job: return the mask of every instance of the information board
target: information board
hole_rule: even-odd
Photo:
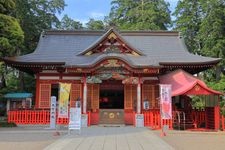
[[[69,126],[69,130],[76,130],[74,129],[80,130],[81,128],[81,107],[77,107],[73,108],[70,108],[70,117]]]

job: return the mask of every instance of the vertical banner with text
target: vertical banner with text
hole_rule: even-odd
[[[171,85],[167,84],[160,84],[160,107],[161,119],[172,119],[172,107],[171,92]]]
[[[71,86],[71,84],[65,83],[60,83],[59,86],[59,97],[58,116],[60,118],[68,118],[68,110],[69,98]]]
[[[50,110],[51,108],[50,113],[50,127],[51,129],[55,129],[56,127],[56,97],[55,96],[51,96],[51,106]]]

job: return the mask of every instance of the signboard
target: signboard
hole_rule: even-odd
[[[81,128],[81,108],[79,107],[75,107],[77,108],[70,108],[70,117],[69,126],[69,130],[73,129],[77,129],[80,130]]]
[[[149,110],[150,106],[149,105],[149,101],[148,100],[144,100],[143,103],[143,109],[145,110]]]
[[[160,107],[161,119],[172,119],[172,109],[171,94],[171,85],[165,84],[160,84]]]
[[[144,127],[144,115],[142,114],[135,114],[136,122],[136,127]]]
[[[59,86],[60,84],[59,93],[59,101],[58,116],[60,118],[68,118],[68,110],[69,98],[71,86],[71,84],[65,83],[60,83]]]
[[[57,97],[53,96],[51,98],[51,105],[50,110],[51,108],[50,113],[50,127],[51,129],[55,129],[56,127],[56,98]]]

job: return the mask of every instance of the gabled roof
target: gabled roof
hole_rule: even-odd
[[[184,44],[182,39],[179,35],[179,32],[173,31],[122,31],[118,32],[111,28],[110,30],[106,31],[69,31],[55,30],[45,31],[41,36],[37,47],[33,53],[21,56],[15,57],[7,57],[3,59],[6,63],[18,68],[22,65],[27,65],[24,67],[29,67],[29,64],[38,65],[35,67],[40,67],[41,65],[48,64],[51,66],[72,67],[88,67],[92,66],[98,62],[105,59],[113,57],[123,60],[128,63],[137,68],[152,67],[160,67],[172,65],[204,65],[208,68],[218,63],[221,60],[217,58],[212,58],[196,55],[189,53]],[[120,53],[95,53],[89,56],[87,55],[82,55],[91,50],[97,45],[103,41],[110,33],[114,33],[121,41],[131,49],[141,55],[136,56]]]
[[[204,95],[217,94],[221,94],[220,92],[210,89],[204,82],[190,74],[180,69],[176,70],[165,75],[159,77],[160,84],[168,84],[172,85],[172,96],[185,95]]]
[[[109,30],[98,39],[97,40],[97,41],[93,43],[86,49],[77,55],[84,55],[84,54],[89,52],[93,50],[104,41],[109,37],[112,35],[112,36],[116,35],[114,36],[116,37],[112,37],[118,39],[123,42],[123,46],[125,46],[129,48],[133,51],[140,55],[144,55],[143,53],[135,48],[124,39],[114,28],[110,28]]]

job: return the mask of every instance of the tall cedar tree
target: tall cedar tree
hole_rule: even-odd
[[[163,0],[113,0],[111,3],[112,6],[111,11],[108,17],[107,21],[110,25],[112,23],[120,29],[125,30],[167,30],[171,23],[170,12],[168,8],[169,4],[170,3],[167,3]]]
[[[174,20],[175,26],[175,30],[177,30],[181,32],[186,44],[189,51],[196,54],[200,54],[201,53],[200,50],[201,49],[200,44],[198,37],[198,33],[199,33],[202,16],[202,13],[201,4],[199,0],[181,0],[183,1],[178,1],[177,8],[176,6],[175,11],[173,14],[176,18],[175,22]]]
[[[39,38],[40,35],[43,30],[48,29],[54,28],[59,22],[58,17],[57,19],[56,13],[62,13],[60,12],[64,10],[65,4],[64,0],[17,0],[15,1],[16,5],[16,10],[14,14],[14,16],[20,20],[20,24],[24,32],[25,37],[24,42],[20,51],[21,55],[33,52],[37,45]],[[23,90],[29,91],[33,90],[34,92],[34,78],[25,74],[22,72],[19,73],[20,86],[19,86],[21,91],[25,91]]]
[[[175,29],[181,31],[183,36],[184,36],[185,42],[188,48],[192,53],[196,53],[205,56],[214,57],[218,57],[222,58],[220,65],[216,69],[216,71],[208,70],[206,75],[204,75],[207,80],[215,80],[213,79],[219,80],[220,78],[221,71],[223,71],[225,63],[225,0],[180,0],[175,10],[174,14],[176,18],[175,23]]]
[[[78,29],[82,29],[83,28],[82,23],[81,23],[78,21],[76,21],[72,19],[67,15],[64,15],[59,24],[57,25],[57,29],[70,30]]]
[[[101,30],[105,29],[105,25],[104,25],[103,21],[99,20],[94,20],[92,17],[87,24],[86,22],[87,29],[92,30]]]

